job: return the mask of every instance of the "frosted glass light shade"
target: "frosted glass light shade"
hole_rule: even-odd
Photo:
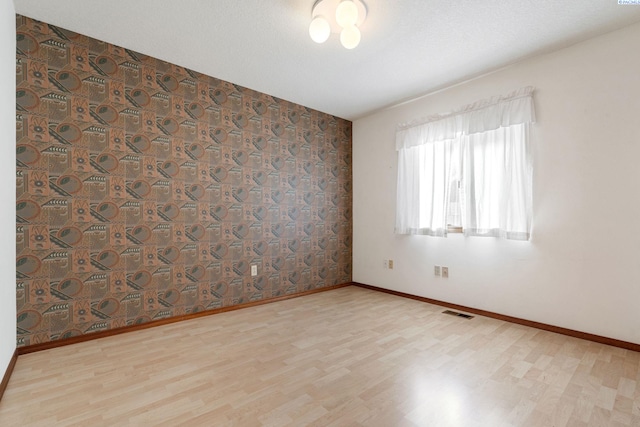
[[[352,27],[357,23],[358,17],[358,9],[355,3],[351,0],[344,0],[339,3],[336,9],[336,20],[339,25],[343,28]]]
[[[309,33],[312,40],[317,43],[323,43],[329,38],[331,30],[329,22],[325,18],[321,16],[316,16],[311,22],[309,28]]]
[[[361,34],[358,28],[354,25],[352,25],[343,29],[340,34],[340,41],[344,48],[348,49],[352,49],[358,46],[361,39]]]

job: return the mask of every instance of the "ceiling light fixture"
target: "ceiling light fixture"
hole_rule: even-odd
[[[309,27],[309,33],[312,40],[317,43],[324,43],[329,37],[331,33],[340,33],[340,41],[344,48],[351,49],[357,47],[361,39],[361,35],[360,28],[366,17],[367,13],[366,6],[362,0],[316,0],[312,9],[312,20]]]

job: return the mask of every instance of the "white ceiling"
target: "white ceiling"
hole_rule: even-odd
[[[446,87],[540,53],[549,52],[591,37],[640,21],[640,6],[619,6],[616,0],[365,0],[369,14],[361,28],[363,40],[355,50],[346,50],[340,45],[337,33],[321,46],[312,42],[307,33],[313,0],[13,0],[17,13],[134,50],[243,86],[347,119],[353,120],[386,106]]]

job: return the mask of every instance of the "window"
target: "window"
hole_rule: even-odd
[[[457,177],[451,181],[449,198],[447,210],[446,224],[448,232],[460,233],[463,231],[462,220],[462,205],[463,191],[461,178]]]
[[[449,114],[432,117],[417,123],[399,126],[395,145],[398,152],[398,178],[396,234],[422,234],[445,237],[449,231],[461,231],[468,236],[490,236],[522,240],[529,240],[531,224],[531,163],[528,145],[529,124],[534,122],[533,88],[528,87],[507,96],[477,102]]]

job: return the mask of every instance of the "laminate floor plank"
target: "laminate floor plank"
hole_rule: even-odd
[[[640,353],[573,338],[480,316],[468,319],[445,315],[442,307],[355,287],[350,287],[162,326],[20,356],[0,406],[0,425],[5,426],[303,426],[526,426],[581,427],[604,426],[640,426]]]

